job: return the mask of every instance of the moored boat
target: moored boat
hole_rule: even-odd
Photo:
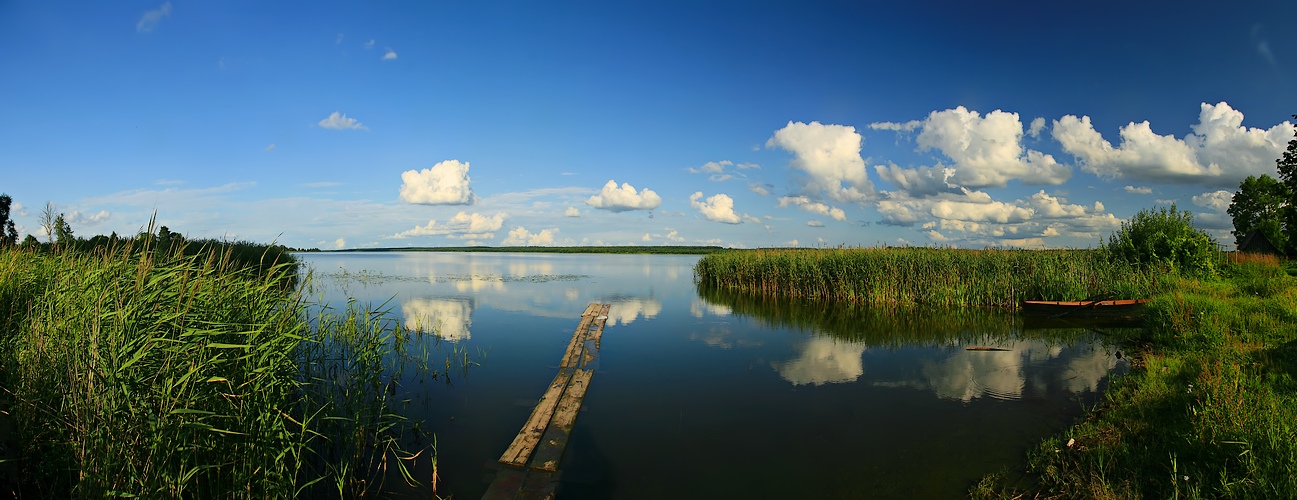
[[[1150,299],[1123,299],[1118,300],[1058,301],[1023,301],[1021,309],[1024,316],[1031,316],[1055,318],[1136,318],[1142,315],[1145,305]]]

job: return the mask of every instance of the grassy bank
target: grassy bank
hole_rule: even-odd
[[[1084,421],[1062,435],[1044,442],[1032,455],[1029,475],[1020,478],[1011,473],[989,477],[972,492],[980,497],[1111,498],[1297,498],[1297,279],[1287,275],[1274,258],[1244,258],[1223,267],[1221,279],[1182,280],[1154,298],[1143,334],[1124,341],[1139,346],[1135,371],[1113,383],[1101,403]]]
[[[285,281],[294,270],[290,261],[251,265],[232,250],[190,252],[182,245],[162,247],[110,246],[91,252],[0,249],[0,380],[10,435],[0,437],[17,453],[3,464],[9,477],[2,487],[16,496],[98,498],[108,496],[284,497],[323,494],[358,496],[381,491],[384,469],[400,468],[410,456],[401,450],[403,427],[389,390],[395,382],[391,368],[407,333],[380,313],[351,308],[308,317],[308,303]]]
[[[741,250],[706,255],[696,265],[695,274],[700,286],[761,296],[821,299],[880,306],[989,307],[1013,310],[1021,300],[1078,300],[1101,295],[1123,298],[1147,297],[1166,286],[1157,273],[1142,271],[1127,265],[1111,263],[1100,250],[970,250],[914,248],[854,248],[850,249],[785,249]]]

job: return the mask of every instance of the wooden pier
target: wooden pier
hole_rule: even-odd
[[[538,402],[527,421],[499,460],[495,478],[484,496],[483,500],[516,499],[540,499],[553,498],[558,480],[558,467],[591,379],[610,305],[592,303],[584,311],[559,366],[559,372]]]

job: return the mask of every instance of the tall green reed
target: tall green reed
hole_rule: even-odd
[[[379,313],[354,306],[309,317],[307,303],[293,287],[285,286],[286,274],[297,272],[290,262],[250,267],[227,251],[187,253],[182,246],[161,251],[143,247],[106,248],[95,252],[44,253],[11,249],[0,252],[0,386],[6,393],[20,458],[22,492],[41,497],[165,496],[284,497],[332,491],[350,497],[382,492],[388,465],[404,470],[404,464],[421,456],[401,449],[405,426],[397,411],[391,362],[402,346],[403,329]]]
[[[698,285],[767,296],[825,299],[888,306],[989,307],[1012,310],[1023,300],[1078,300],[1099,296],[1126,298],[1147,297],[1165,285],[1157,272],[1138,269],[1129,265],[1112,262],[1097,250],[976,250],[905,248],[769,249],[723,252],[702,257],[694,268]]]

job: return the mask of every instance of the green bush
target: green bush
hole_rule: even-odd
[[[1170,208],[1142,210],[1122,225],[1120,230],[1112,235],[1104,247],[1113,261],[1122,261],[1145,268],[1166,268],[1187,276],[1206,277],[1216,275],[1221,254],[1212,238],[1194,226],[1192,214],[1186,211],[1179,211],[1173,203]]]

